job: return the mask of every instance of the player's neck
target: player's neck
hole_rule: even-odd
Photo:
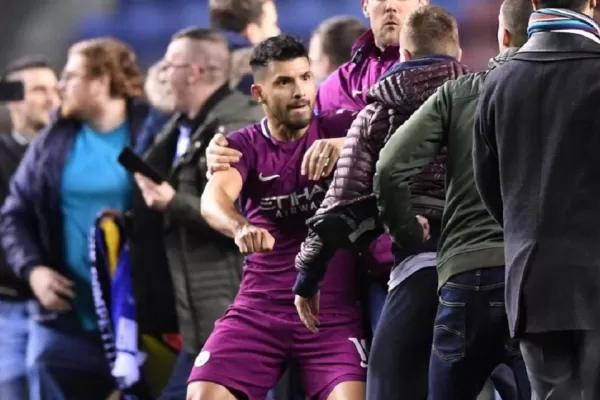
[[[279,141],[293,141],[303,137],[308,130],[309,126],[298,130],[294,130],[289,128],[283,124],[275,121],[267,120],[270,133],[272,137]]]

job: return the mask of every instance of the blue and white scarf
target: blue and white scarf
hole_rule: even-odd
[[[566,9],[546,8],[533,12],[530,18],[527,32],[529,37],[538,32],[561,32],[577,34],[584,36],[600,44],[600,26],[591,18],[583,14]]]
[[[140,366],[143,362],[144,354],[138,351],[138,328],[136,320],[136,310],[130,266],[129,248],[126,240],[126,236],[121,224],[112,217],[99,217],[90,234],[89,243],[90,258],[92,263],[91,276],[92,288],[99,328],[107,360],[120,389],[125,392],[125,399],[135,399],[135,396],[127,395],[127,389],[131,387],[141,379]]]

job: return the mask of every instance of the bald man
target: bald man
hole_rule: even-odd
[[[136,174],[136,180],[147,206],[165,216],[164,243],[175,295],[179,327],[183,340],[183,345],[169,383],[159,398],[163,400],[180,400],[186,397],[187,379],[197,356],[214,326],[215,320],[221,317],[236,295],[241,278],[242,257],[233,241],[219,234],[208,226],[200,214],[200,196],[206,183],[205,147],[216,133],[227,133],[257,122],[263,117],[262,107],[247,96],[230,88],[228,67],[230,55],[227,41],[219,32],[209,29],[187,28],[174,35],[164,56],[163,77],[172,98],[175,115],[166,123],[145,156],[146,161],[158,172],[169,179],[160,185]],[[158,291],[154,288],[145,288],[153,293]]]

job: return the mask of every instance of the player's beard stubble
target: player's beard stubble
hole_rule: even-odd
[[[311,122],[313,115],[311,103],[307,101],[303,101],[294,103],[277,105],[277,107],[269,107],[269,103],[267,105],[273,118],[287,129],[291,135],[290,139],[294,139],[296,136],[294,133],[307,127]]]

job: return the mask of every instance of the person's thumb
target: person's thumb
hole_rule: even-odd
[[[216,134],[214,138],[215,143],[221,146],[227,146],[228,144],[228,142],[226,138],[223,134]]]

